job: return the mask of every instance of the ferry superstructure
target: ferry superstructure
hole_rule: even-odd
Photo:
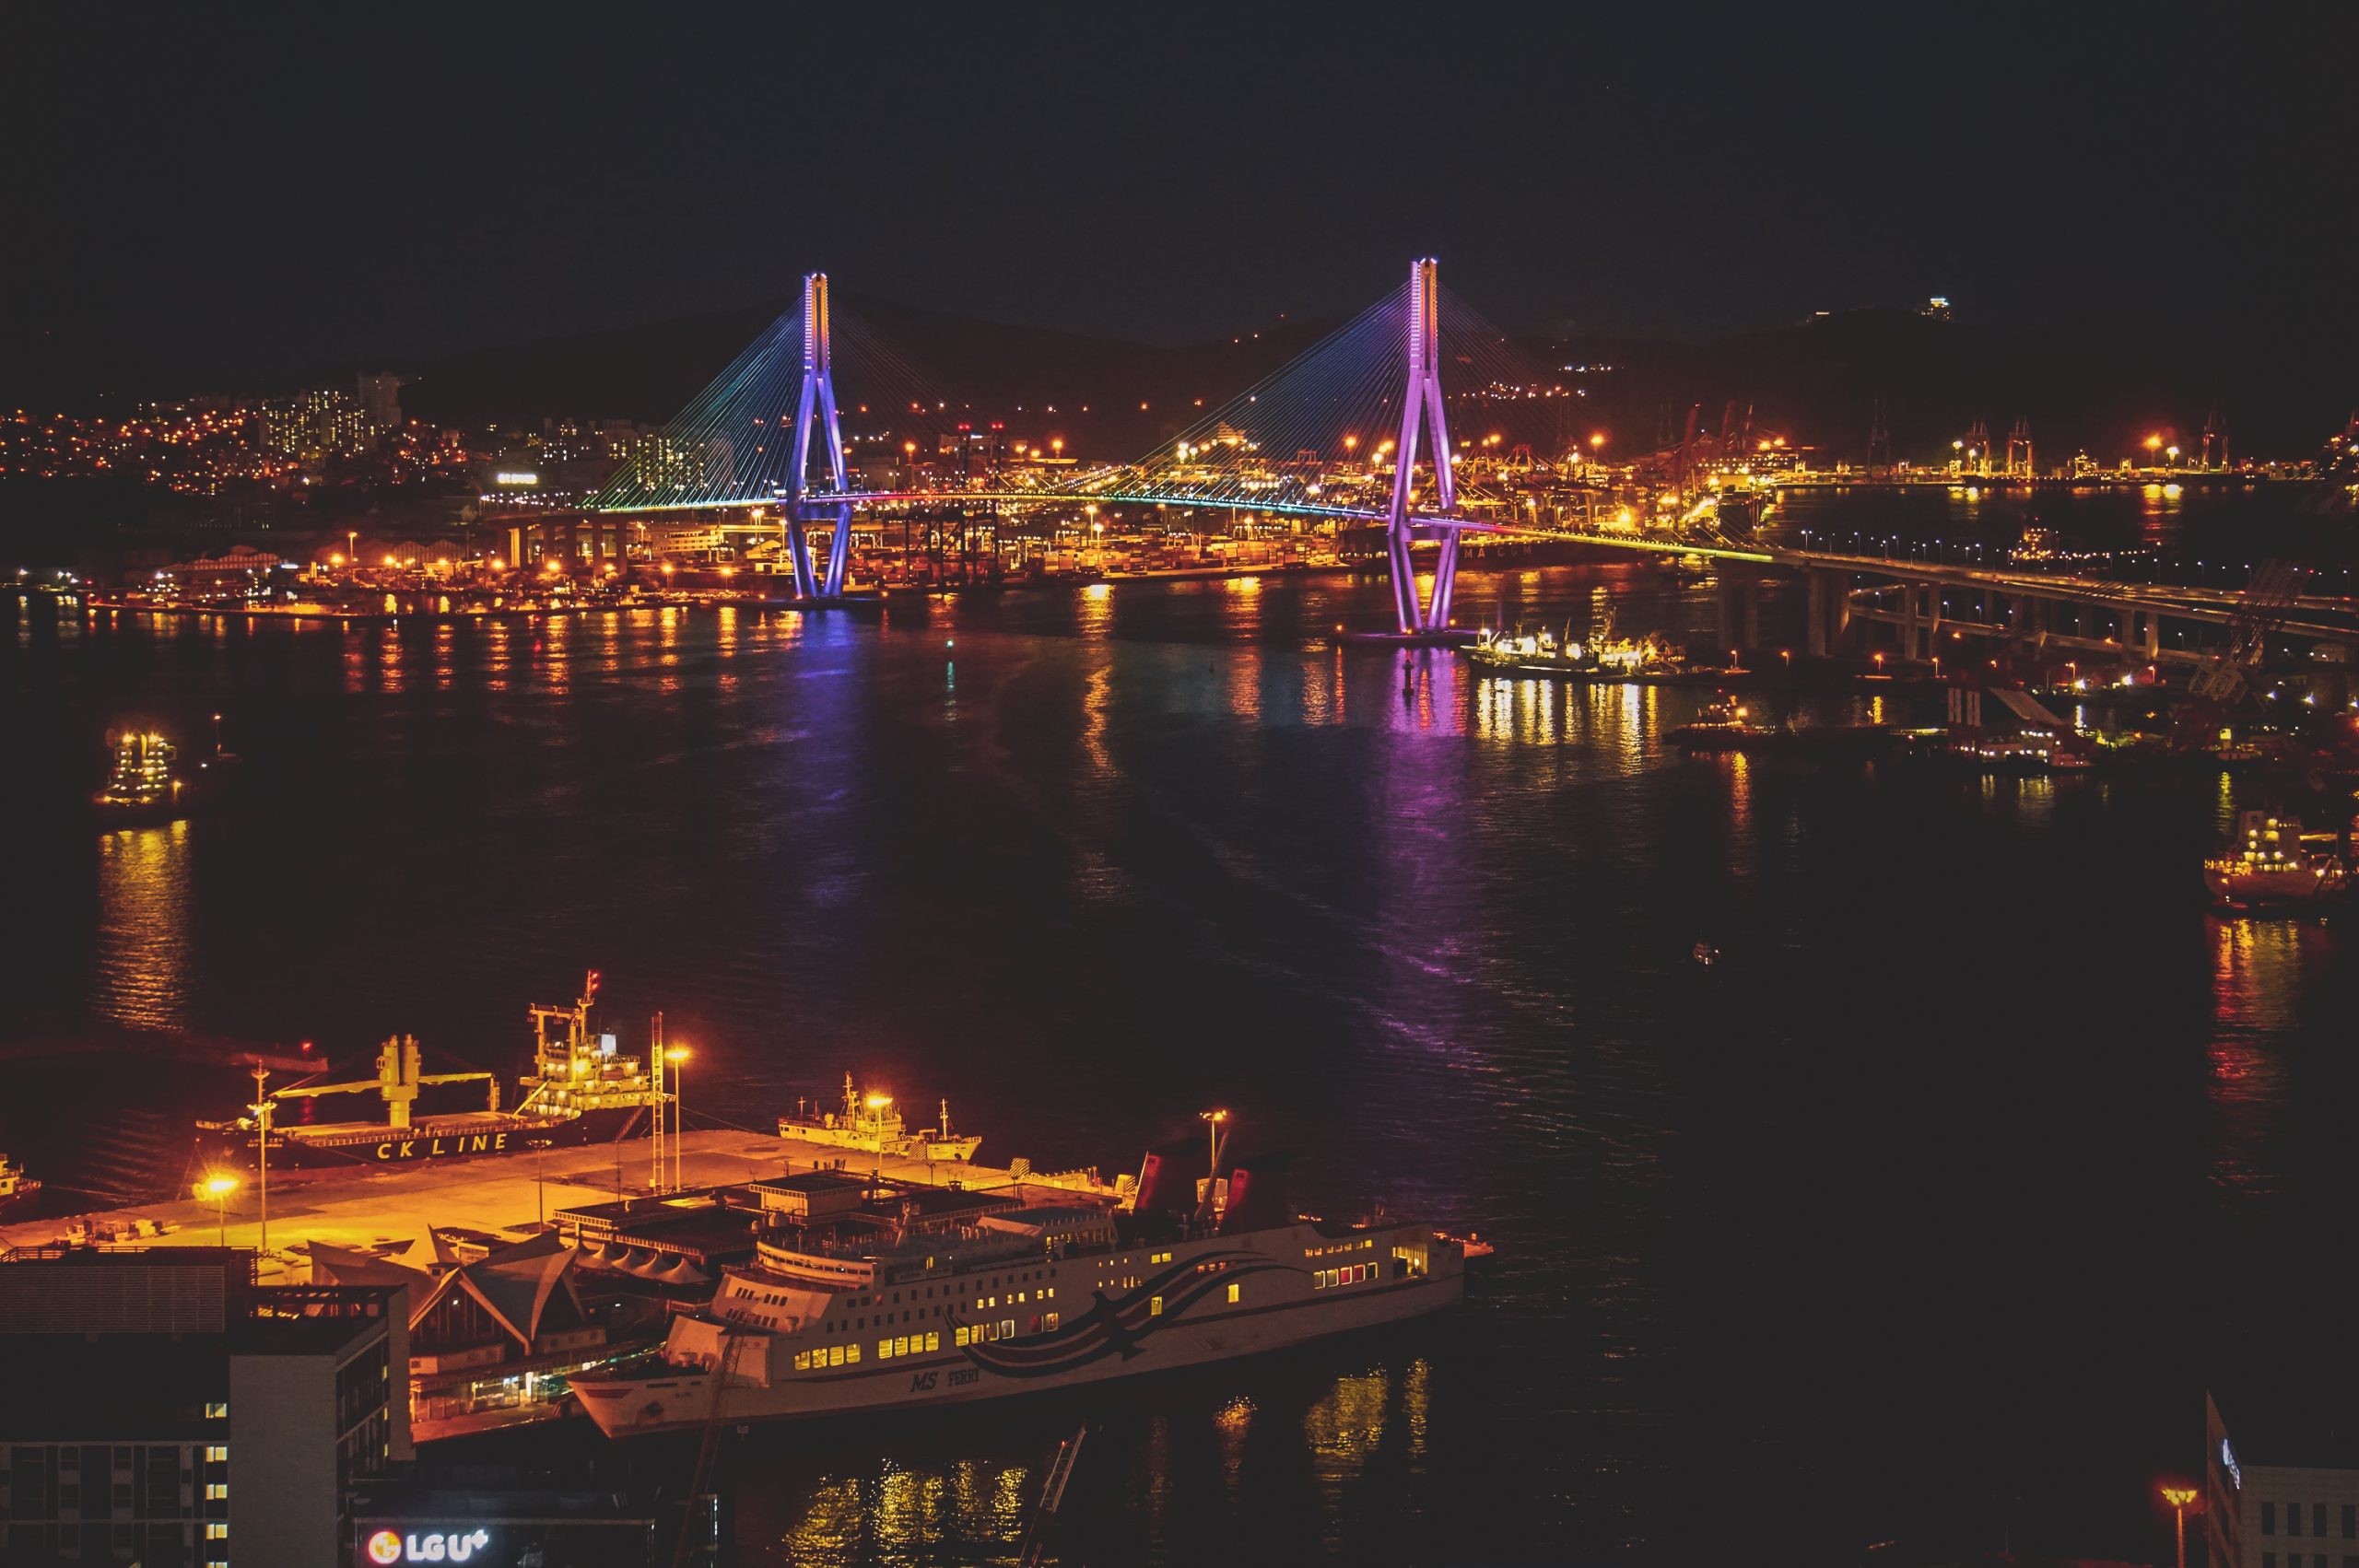
[[[766,1216],[753,1265],[728,1270],[710,1307],[674,1318],[658,1372],[630,1378],[574,1380],[571,1391],[605,1433],[619,1437],[727,1422],[778,1421],[969,1402],[1223,1361],[1429,1313],[1462,1300],[1465,1247],[1414,1220],[1336,1225],[1286,1212],[1274,1169],[1258,1185],[1248,1166],[1217,1182],[1193,1183],[1151,1156],[1133,1203],[1062,1188],[1021,1185],[989,1192],[910,1186],[820,1170],[757,1184]]]

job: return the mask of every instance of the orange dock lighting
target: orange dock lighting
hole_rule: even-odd
[[[219,1245],[226,1247],[226,1199],[241,1185],[236,1176],[224,1172],[217,1172],[208,1176],[195,1187],[196,1195],[201,1198],[210,1197],[216,1201]]]
[[[673,1082],[673,1133],[670,1142],[672,1164],[672,1188],[676,1190],[681,1187],[681,1138],[684,1131],[682,1087],[684,1080],[683,1065],[691,1056],[691,1050],[685,1045],[674,1044],[664,1048],[662,1059],[671,1066]],[[660,1117],[663,1108],[659,1102],[657,1108]]]
[[[1216,1172],[1220,1145],[1220,1129],[1230,1115],[1225,1108],[1199,1112],[1201,1118],[1207,1122],[1210,1141],[1210,1162],[1207,1172],[1208,1183]]]
[[[2177,1568],[2185,1568],[2184,1532],[2184,1517],[2186,1509],[2196,1502],[2199,1493],[2193,1487],[2165,1484],[2159,1490],[2163,1501],[2173,1508],[2175,1519],[2175,1539]]]

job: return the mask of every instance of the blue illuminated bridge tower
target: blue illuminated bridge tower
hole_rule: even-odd
[[[827,275],[816,272],[804,277],[801,309],[802,338],[801,377],[795,413],[791,463],[782,496],[789,532],[792,568],[799,598],[840,598],[846,576],[851,508],[848,502],[814,502],[807,474],[815,415],[823,424],[830,495],[841,496],[850,490],[833,379]],[[834,525],[824,579],[815,579],[806,531],[807,519],[825,515]]]

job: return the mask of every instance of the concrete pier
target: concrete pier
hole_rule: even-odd
[[[616,1143],[576,1146],[520,1154],[330,1172],[271,1174],[265,1279],[306,1276],[309,1269],[297,1246],[316,1240],[345,1247],[384,1250],[399,1260],[418,1264],[433,1258],[429,1229],[452,1226],[521,1240],[562,1209],[632,1197],[653,1200],[651,1141],[639,1137]],[[687,1189],[736,1184],[839,1163],[847,1174],[878,1173],[902,1181],[988,1189],[1017,1181],[1011,1170],[977,1164],[888,1156],[733,1129],[687,1131],[680,1140],[680,1185]],[[262,1222],[252,1174],[243,1172],[220,1217],[213,1201],[190,1195],[96,1213],[20,1221],[0,1227],[0,1251],[59,1243],[80,1223],[92,1233],[161,1227],[161,1235],[122,1237],[128,1246],[216,1246],[226,1217],[228,1245],[252,1247],[261,1242]],[[1079,1174],[1026,1175],[1026,1183],[1097,1190]]]

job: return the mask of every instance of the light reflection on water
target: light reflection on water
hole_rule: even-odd
[[[192,873],[189,822],[183,820],[159,825],[103,833],[98,842],[99,911],[91,994],[92,1011],[118,1024],[139,1029],[173,1029],[186,1026],[192,954],[188,924]]]
[[[1034,1481],[1029,1468],[992,1466],[970,1460],[923,1471],[888,1460],[866,1475],[824,1474],[798,1499],[799,1517],[767,1539],[763,1559],[799,1565],[872,1564],[891,1568],[963,1560],[967,1543],[998,1540],[1013,1545],[1020,1538]],[[757,1505],[753,1511],[758,1519],[766,1511]]]
[[[2316,927],[2294,919],[2238,918],[2212,921],[2212,995],[2214,1021],[2208,1094],[2219,1124],[2211,1179],[2242,1201],[2265,1200],[2276,1192],[2284,1178],[2283,1147],[2290,1100],[2288,1071],[2278,1037],[2294,1024],[2306,942],[2317,942]]]

